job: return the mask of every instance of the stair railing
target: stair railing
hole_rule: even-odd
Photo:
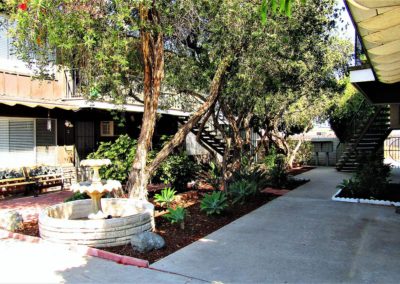
[[[351,132],[348,133],[346,137],[345,143],[340,143],[337,147],[337,165],[338,169],[342,168],[349,158],[350,154],[355,150],[362,139],[376,118],[385,107],[383,106],[372,106],[372,113],[368,115],[366,113],[362,113],[361,110],[365,107],[369,107],[369,105],[364,99],[355,115],[352,120],[349,127]],[[343,154],[347,149],[347,155],[342,158]],[[358,128],[363,130],[359,133],[357,133]],[[354,141],[350,141],[352,138],[357,140]]]
[[[350,140],[355,134],[357,130],[357,129],[363,122],[361,121],[365,120],[365,114],[364,116],[361,110],[362,110],[366,107],[368,107],[368,102],[364,99],[363,99],[357,108],[356,112],[353,116],[350,122],[343,135],[344,139],[344,141],[340,141],[336,148],[336,163],[338,164],[340,159],[342,156],[347,147],[347,145]]]

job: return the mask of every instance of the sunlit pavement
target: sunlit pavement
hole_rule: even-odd
[[[334,168],[317,168],[300,176],[312,181],[282,196],[200,240],[159,261],[151,266],[154,270],[122,265],[99,258],[87,256],[71,250],[66,246],[43,243],[36,244],[9,239],[0,239],[0,282],[7,283],[85,283],[202,283],[206,282],[243,283],[399,283],[400,272],[398,268],[400,261],[400,217],[392,207],[363,204],[355,204],[331,201],[331,197],[336,191],[336,184],[350,175],[336,172]]]
[[[211,281],[217,281],[225,283],[368,283],[398,283],[400,278],[400,237],[400,216],[393,207],[337,202],[331,200],[332,195],[337,191],[336,186],[344,178],[348,178],[349,174],[340,173],[332,168],[318,168],[299,176],[312,181],[287,194],[278,198],[199,241],[155,263],[152,267],[185,274]]]

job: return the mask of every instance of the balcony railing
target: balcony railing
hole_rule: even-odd
[[[191,112],[197,109],[202,102],[199,98],[186,94],[175,93],[166,91],[162,91],[159,101],[159,108],[166,110],[168,109],[179,110],[187,112]],[[82,73],[79,69],[74,69],[70,70],[65,70],[64,72],[66,84],[66,98],[71,99],[75,99],[84,98],[84,88],[88,85],[88,81],[86,77]],[[128,104],[143,104],[143,94],[137,92],[136,94],[128,98]],[[108,100],[103,98],[103,100]]]
[[[81,73],[78,69],[74,69],[70,70],[65,70],[64,72],[66,84],[66,98],[81,98],[83,97],[82,92],[82,87],[84,83]]]

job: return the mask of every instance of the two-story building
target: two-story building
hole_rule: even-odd
[[[79,160],[85,158],[87,154],[95,150],[100,142],[113,140],[121,134],[127,133],[134,138],[138,137],[142,120],[143,104],[137,101],[133,101],[123,106],[117,106],[108,102],[90,102],[84,99],[79,89],[76,73],[65,70],[55,72],[55,80],[39,80],[34,78],[34,72],[15,56],[10,40],[7,36],[7,32],[4,27],[0,32],[0,168],[9,168],[36,165],[76,165]],[[159,110],[159,118],[154,136],[155,143],[163,135],[171,135],[176,132],[178,125],[178,117],[189,116],[188,112],[183,111],[177,106]],[[119,120],[113,120],[112,110],[117,111],[119,115],[124,117],[125,122],[122,126]]]
[[[338,162],[337,166],[339,170],[354,170],[358,155],[379,151],[383,151],[383,143],[393,129],[400,129],[400,9],[400,0],[346,0],[344,1],[356,31],[355,58],[355,66],[350,69],[350,81],[366,98],[365,102],[360,106],[361,110],[368,105],[374,108],[369,116],[356,114],[349,126],[349,138],[347,143],[340,143],[337,150],[338,156]]]

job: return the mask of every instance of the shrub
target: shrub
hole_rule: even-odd
[[[154,199],[157,202],[161,203],[161,207],[162,206],[166,205],[166,207],[170,207],[170,205],[173,201],[175,198],[176,191],[174,189],[170,188],[166,188],[161,191],[161,194],[155,194]]]
[[[100,145],[96,151],[88,155],[88,158],[93,159],[111,159],[111,165],[102,167],[100,170],[100,176],[104,179],[112,179],[121,181],[122,183],[126,183],[136,152],[137,146],[137,141],[131,138],[127,135],[122,135],[114,142],[101,142]],[[184,153],[180,154],[172,154],[161,164],[153,179],[156,182],[169,183],[178,191],[186,189],[187,183],[193,179],[199,170],[198,164],[191,160],[189,156]],[[150,162],[156,155],[156,151],[150,151],[148,162]]]
[[[68,202],[78,200],[88,199],[90,198],[86,193],[76,192],[70,197],[68,198],[63,202]]]
[[[263,164],[264,164],[267,169],[270,169],[275,165],[275,161],[277,156],[277,152],[275,147],[273,145],[271,148],[270,146],[268,153],[264,158]]]
[[[127,181],[128,175],[133,162],[134,157],[136,152],[137,145],[137,141],[131,138],[127,135],[121,135],[114,143],[110,142],[101,142],[97,150],[94,152],[88,155],[88,159],[111,159],[111,165],[103,166],[100,170],[100,174],[101,178],[106,179],[111,179],[118,180],[124,183]]]
[[[201,180],[209,184],[217,191],[220,187],[222,179],[222,170],[216,163],[212,162],[210,162],[207,169],[202,171],[199,175],[200,180]]]
[[[285,186],[288,180],[288,175],[286,169],[286,160],[285,162],[286,157],[283,155],[278,155],[275,161],[275,165],[270,169],[269,174],[269,182],[271,186],[280,188],[281,187]]]
[[[296,154],[294,162],[300,164],[300,165],[309,164],[312,159],[313,155],[313,146],[311,141],[303,141],[299,149]],[[299,141],[295,140],[289,140],[288,142],[290,147],[293,149],[297,143]]]
[[[257,188],[262,188],[266,186],[268,182],[267,171],[261,166],[250,165],[248,166],[242,166],[239,171],[234,172],[232,176],[232,181],[244,180],[256,182]]]
[[[186,209],[182,207],[176,207],[176,209],[170,208],[168,208],[168,213],[162,216],[164,218],[171,222],[171,224],[178,223],[176,224],[180,224],[181,229],[184,229],[184,222],[186,215]]]
[[[238,202],[243,203],[248,197],[256,195],[258,191],[257,184],[255,181],[242,179],[237,181],[236,181],[229,185],[228,189],[229,195],[230,195],[232,199],[232,203],[235,204]]]
[[[227,197],[225,193],[221,191],[215,191],[211,194],[206,194],[202,200],[200,205],[201,209],[201,211],[205,211],[207,215],[220,214],[228,205],[227,201]]]
[[[336,188],[338,189],[347,190],[351,196],[358,196],[360,192],[360,189],[357,182],[353,179],[351,178],[349,179],[344,179]]]
[[[183,191],[187,189],[187,183],[193,180],[197,175],[201,168],[185,153],[175,154],[170,156],[161,164],[154,177],[153,180],[157,182],[161,181],[162,182],[167,184],[171,184],[178,192]]]
[[[358,160],[358,166],[352,178],[343,180],[342,183],[337,186],[337,188],[345,190],[351,197],[360,198],[367,198],[381,199],[387,192],[389,182],[390,172],[390,166],[383,163],[383,158],[380,156],[375,154],[370,156],[365,156]]]
[[[365,197],[372,197],[378,199],[386,193],[390,175],[390,166],[383,163],[383,157],[377,154],[367,156],[363,156],[358,162],[358,166],[354,178],[363,194],[368,195]]]

